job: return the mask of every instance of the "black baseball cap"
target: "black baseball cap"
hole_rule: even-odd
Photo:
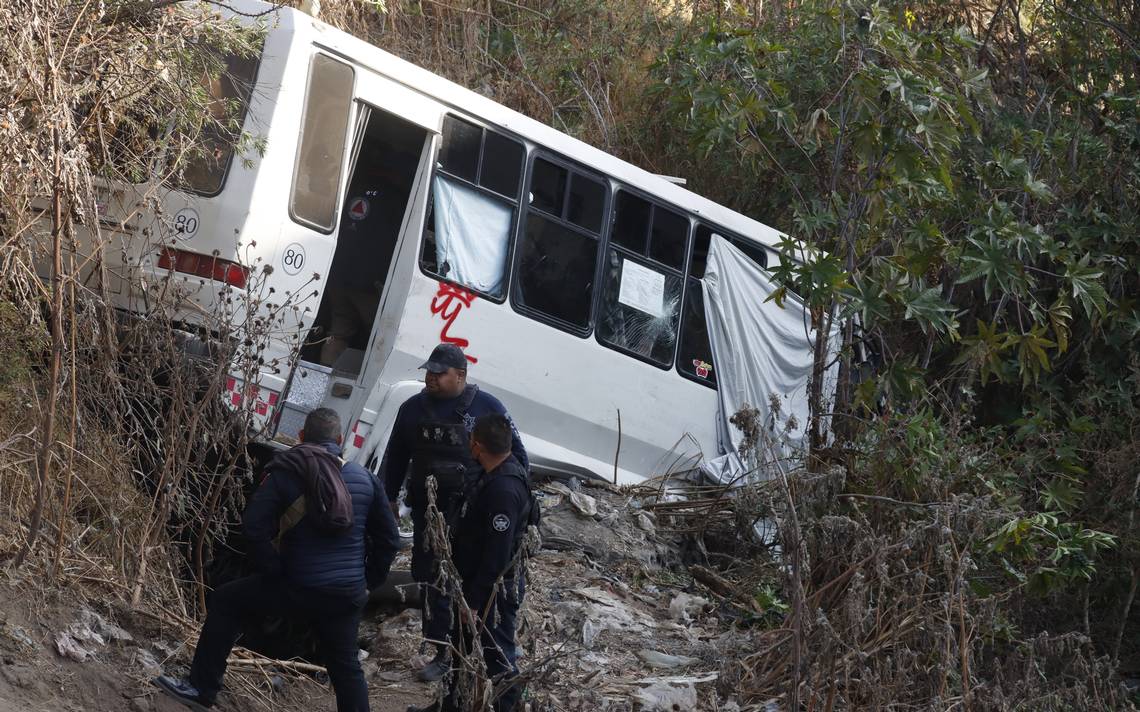
[[[419,367],[434,373],[444,373],[450,368],[466,370],[468,363],[463,351],[454,344],[442,343],[433,349],[428,360]]]

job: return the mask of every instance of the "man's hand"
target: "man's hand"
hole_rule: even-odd
[[[475,612],[467,606],[460,606],[459,611],[461,624],[465,627],[473,627],[475,622]]]
[[[400,515],[399,511],[400,507],[398,500],[389,502],[390,508],[395,518],[399,520]]]

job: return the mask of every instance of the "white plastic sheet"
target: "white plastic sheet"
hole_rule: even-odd
[[[783,309],[766,299],[778,288],[763,268],[721,236],[713,234],[703,281],[705,314],[711,343],[719,397],[718,431],[722,455],[703,466],[703,473],[721,482],[733,482],[746,475],[763,479],[770,474],[757,464],[778,458],[796,459],[804,451],[809,420],[808,393],[815,337],[810,328],[810,316],[796,297],[790,294]],[[739,455],[743,434],[728,420],[745,406],[759,409],[766,434],[773,444],[772,450],[762,444],[756,462],[743,462]],[[837,368],[834,364],[824,375],[824,394],[833,394]],[[838,340],[832,337],[828,346],[833,350]],[[771,405],[778,403],[778,413]]]
[[[438,265],[448,264],[447,278],[483,293],[498,296],[503,295],[512,213],[512,207],[437,174],[433,181],[434,199],[434,224]]]

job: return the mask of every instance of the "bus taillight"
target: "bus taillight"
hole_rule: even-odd
[[[240,289],[245,287],[250,269],[235,262],[215,257],[172,248],[166,248],[161,251],[157,265],[161,268],[223,282]]]

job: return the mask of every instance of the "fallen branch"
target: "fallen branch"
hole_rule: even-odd
[[[764,614],[765,610],[753,597],[736,585],[710,569],[699,565],[693,565],[688,568],[695,580],[703,584],[714,593],[739,605],[758,615]]]

